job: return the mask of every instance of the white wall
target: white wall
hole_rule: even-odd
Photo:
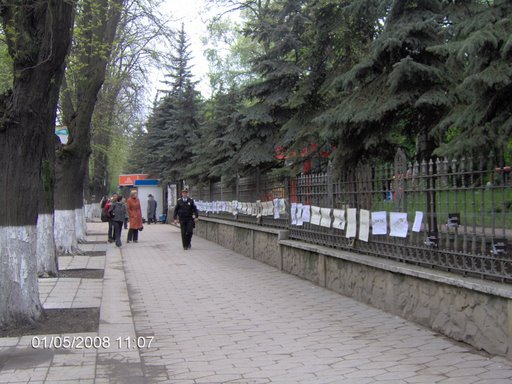
[[[157,202],[156,220],[158,220],[160,215],[163,213],[164,204],[163,203],[163,191],[162,187],[158,186],[137,186],[138,191],[138,195],[141,205],[142,216],[147,222],[147,207],[148,195],[152,194]]]

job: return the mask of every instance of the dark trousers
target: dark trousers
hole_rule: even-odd
[[[121,234],[123,226],[123,222],[116,221],[112,221],[112,223],[114,231],[114,239],[117,246],[121,246]]]
[[[180,223],[182,242],[184,248],[186,248],[190,247],[191,243],[191,238],[192,240],[194,222],[192,218],[188,219],[180,219]]]
[[[138,234],[139,230],[138,229],[134,229],[130,228],[128,231],[128,234],[127,241],[132,241],[132,240],[136,242],[138,241]]]
[[[108,223],[108,240],[114,240],[114,225],[112,220],[109,220]]]

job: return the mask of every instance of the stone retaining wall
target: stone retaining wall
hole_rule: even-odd
[[[457,275],[370,256],[341,251],[296,241],[287,240],[287,231],[266,228],[245,224],[214,219],[205,218],[197,223],[196,234],[225,247],[342,294],[435,330],[456,340],[462,341],[493,354],[505,356],[512,360],[512,289],[510,285],[462,277]]]

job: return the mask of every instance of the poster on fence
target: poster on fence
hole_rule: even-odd
[[[273,207],[274,219],[279,219],[280,217],[280,199],[274,199],[273,202]]]
[[[255,204],[256,204],[256,215],[258,218],[262,216],[262,207],[261,200],[257,200]]]
[[[298,203],[297,205],[296,218],[297,216],[296,225],[298,226],[302,226],[303,224],[303,205],[302,203]]]
[[[286,201],[283,197],[283,199],[279,199],[279,209],[280,217],[281,217],[285,216],[287,212],[286,211]]]
[[[339,229],[340,230],[345,230],[346,223],[345,218],[345,210],[335,209],[333,211],[334,220],[333,224],[333,228]]]
[[[290,207],[291,225],[297,225],[297,215],[296,217],[297,209],[297,205],[296,203],[292,203]]]
[[[416,211],[415,219],[413,225],[412,231],[415,232],[420,232],[423,219],[423,212],[419,211]]]
[[[261,205],[261,214],[262,216],[266,216],[267,214],[267,202],[262,202]]]
[[[270,201],[266,202],[266,216],[272,216],[273,214],[273,201]]]
[[[323,227],[330,228],[332,219],[331,218],[331,209],[329,208],[321,208],[320,212],[321,214],[321,220],[320,225]]]
[[[407,213],[391,212],[390,215],[390,225],[391,229],[390,232],[390,236],[395,237],[406,238],[408,233],[408,228]]]
[[[302,215],[302,219],[303,223],[310,223],[311,219],[311,207],[308,205],[304,205],[303,208]]]
[[[357,209],[355,208],[350,208],[348,209],[347,210],[347,225],[346,238],[354,238],[356,237],[357,227]]]
[[[311,216],[310,223],[314,225],[320,225],[321,221],[321,208],[316,206],[311,206]]]
[[[386,235],[387,233],[387,212],[385,211],[378,211],[376,212],[372,212],[371,215],[372,234],[375,235]]]
[[[359,236],[360,241],[368,242],[369,238],[370,224],[370,211],[362,209],[360,211]]]

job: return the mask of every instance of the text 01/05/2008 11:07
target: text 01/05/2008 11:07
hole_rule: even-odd
[[[31,347],[35,349],[108,349],[112,348],[123,349],[149,349],[154,339],[154,336],[136,337],[122,337],[112,338],[108,336],[85,336],[87,337],[79,336],[36,336],[32,338]]]

